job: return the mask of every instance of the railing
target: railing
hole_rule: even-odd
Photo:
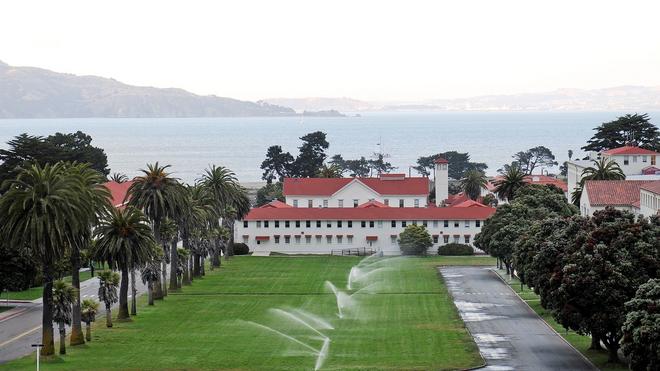
[[[363,247],[361,248],[351,248],[343,249],[331,250],[331,255],[349,256],[353,255],[360,256],[365,256],[374,254],[376,252],[374,249],[370,248]]]

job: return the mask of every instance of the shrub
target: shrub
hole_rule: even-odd
[[[249,253],[249,247],[244,243],[234,243],[233,248],[234,255],[248,255]]]
[[[403,255],[425,255],[428,248],[432,247],[433,243],[431,237],[425,227],[416,225],[408,225],[405,229],[399,236],[399,243],[400,249]]]
[[[448,243],[450,244],[443,245],[438,248],[438,255],[474,255],[474,249],[469,245],[457,243]]]

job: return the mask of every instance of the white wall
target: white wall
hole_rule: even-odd
[[[437,206],[440,206],[444,200],[448,199],[448,164],[444,163],[435,163],[435,202]]]
[[[392,241],[391,235],[399,235],[404,229],[400,221],[396,221],[396,227],[391,227],[391,220],[383,221],[373,221],[373,228],[367,220],[364,227],[361,226],[361,221],[352,221],[352,228],[348,228],[348,221],[342,221],[342,227],[338,228],[336,220],[330,221],[331,227],[327,227],[328,221],[321,221],[321,228],[316,228],[316,220],[310,221],[310,227],[306,227],[305,221],[300,221],[300,226],[296,227],[295,221],[290,221],[290,226],[286,229],[284,221],[280,221],[279,228],[275,228],[275,222],[271,219],[265,228],[265,221],[261,221],[261,226],[257,228],[257,221],[249,221],[246,229],[242,221],[235,223],[235,241],[247,243],[251,251],[262,251],[304,254],[330,254],[332,250],[364,247],[382,251],[389,255],[395,255],[400,253],[398,245]],[[437,248],[444,243],[443,235],[449,235],[449,242],[454,242],[454,235],[460,236],[458,242],[465,243],[464,235],[469,235],[469,245],[473,244],[475,235],[480,231],[484,221],[477,228],[475,220],[466,221],[462,220],[456,221],[450,220],[446,228],[443,221],[437,221],[437,226],[431,221],[427,221],[427,229],[431,235],[438,234],[438,241],[428,252],[432,254],[437,254]],[[270,240],[257,243],[256,236],[268,236]],[[366,236],[378,236],[377,241],[368,242]],[[280,235],[279,245],[275,243],[274,235]],[[352,244],[348,242],[347,235],[353,234]],[[290,244],[285,243],[285,235],[290,235]],[[340,244],[336,235],[344,235]],[[326,235],[332,235],[331,242],[328,243]],[[308,235],[311,236],[310,243],[306,243]],[[420,226],[423,221],[416,221]],[[407,221],[408,226],[414,222]],[[294,237],[300,235],[300,240]],[[458,221],[458,228],[454,225]],[[242,237],[248,235],[247,240]],[[315,237],[321,235],[320,240]]]
[[[640,192],[640,213],[646,217],[649,217],[653,215],[657,215],[660,208],[660,195],[643,189]]]
[[[651,166],[652,160],[650,155],[602,155],[606,158],[614,160],[619,166],[623,172],[626,176],[631,175],[637,175],[642,173],[642,169],[646,167]]]
[[[604,210],[606,207],[606,205],[591,205],[589,202],[587,189],[585,188],[581,194],[580,205],[580,212],[582,216],[593,216],[593,213],[597,211]],[[614,209],[618,210],[631,212],[637,214],[639,213],[639,209],[635,208],[632,206],[614,206]]]
[[[324,201],[327,201],[327,207],[339,207],[350,208],[354,207],[354,200],[358,200],[357,205],[365,203],[373,199],[382,203],[387,199],[391,207],[399,207],[400,200],[404,200],[404,207],[415,207],[415,199],[421,208],[427,206],[428,200],[428,194],[414,195],[382,195],[374,191],[362,183],[356,180],[352,182],[332,195],[328,196],[307,196],[289,195],[285,197],[285,202],[290,205],[295,206],[297,200],[297,207],[302,208],[308,208],[310,199],[314,208],[324,207]],[[340,200],[343,200],[343,206],[340,206]],[[397,180],[391,180],[393,183]]]

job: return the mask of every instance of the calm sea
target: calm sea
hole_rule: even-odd
[[[24,132],[35,135],[46,135],[56,132],[70,132],[81,130],[91,135],[95,145],[105,149],[112,171],[135,175],[148,163],[158,161],[164,164],[171,164],[177,176],[187,182],[193,182],[209,164],[223,165],[233,170],[242,182],[255,182],[260,180],[261,174],[259,167],[268,146],[278,144],[295,155],[300,142],[298,138],[309,132],[320,130],[327,133],[330,144],[328,155],[342,154],[345,159],[368,157],[382,148],[398,171],[407,173],[419,156],[452,150],[469,152],[474,161],[488,163],[488,173],[493,174],[518,151],[541,145],[549,147],[560,162],[567,159],[567,152],[570,148],[578,155],[583,154],[580,149],[591,136],[593,128],[605,121],[614,120],[621,112],[494,112],[390,113],[373,113],[361,113],[362,117],[324,118],[294,118],[209,118],[135,119],[58,119],[0,120],[0,147],[6,147],[6,142],[14,136]],[[657,124],[660,119],[660,112],[650,112],[651,118]]]

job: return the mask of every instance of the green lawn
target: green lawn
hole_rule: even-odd
[[[22,291],[11,291],[3,293],[0,296],[1,299],[6,299],[7,297],[11,300],[34,300],[42,297],[43,289],[42,285],[37,287],[33,287]],[[93,278],[90,271],[80,272],[80,278],[81,282],[88,279]],[[71,284],[71,276],[67,276],[62,279]],[[100,270],[95,270],[95,274],[99,274]]]
[[[540,304],[540,298],[529,287],[525,286],[521,289],[520,281],[516,278],[509,278],[504,270],[499,270],[498,272],[520,296],[529,304],[531,308],[562,336],[584,355],[591,360],[592,363],[602,370],[628,370],[627,366],[620,364],[615,364],[607,363],[608,355],[605,350],[599,351],[589,350],[591,343],[591,338],[588,336],[583,336],[578,334],[573,331],[567,330],[554,320],[551,313],[545,309]]]
[[[322,370],[378,369],[437,370],[470,368],[483,363],[476,347],[459,317],[447,291],[438,278],[437,265],[472,264],[492,265],[494,261],[488,258],[468,257],[388,258],[375,266],[384,268],[355,286],[362,287],[375,283],[352,297],[353,304],[344,308],[345,318],[338,318],[336,299],[324,286],[327,279],[341,289],[345,289],[350,268],[361,260],[356,257],[250,257],[244,256],[224,264],[221,270],[207,271],[207,276],[151,307],[145,305],[145,298],[141,296],[138,316],[131,323],[116,323],[113,329],[103,328],[103,321],[95,323],[93,342],[81,347],[69,347],[67,355],[43,366],[47,370],[126,369],[221,369],[244,370],[313,369],[317,358],[308,348],[252,323],[268,326],[294,337],[315,349],[320,349],[323,343],[321,336],[297,322],[273,315],[272,308],[299,309],[326,319],[335,329],[320,329],[330,340],[329,351]],[[34,369],[33,355],[1,366],[0,370]]]

